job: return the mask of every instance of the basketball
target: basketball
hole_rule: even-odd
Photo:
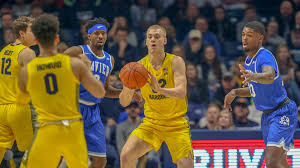
[[[120,72],[120,78],[124,86],[125,86],[131,89],[137,89],[141,88],[147,83],[148,77],[148,72],[145,67],[141,64],[137,62],[130,62],[123,67]]]

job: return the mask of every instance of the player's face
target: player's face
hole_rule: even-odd
[[[99,49],[97,50],[102,50],[104,46],[107,39],[107,33],[103,30],[96,30],[98,31],[94,31],[92,34],[88,35],[89,41],[90,41],[90,45],[94,48]]]
[[[162,30],[160,29],[151,29],[147,31],[146,43],[148,50],[149,53],[154,53],[159,51],[164,50],[164,46],[167,42],[166,37]]]
[[[23,33],[24,43],[25,45],[30,46],[34,45],[36,44],[35,37],[31,29],[31,24],[29,25],[28,26],[25,33]]]
[[[252,52],[258,50],[259,46],[262,44],[263,36],[253,30],[253,29],[246,27],[245,26],[242,32],[242,38],[243,48],[246,53],[248,52]]]

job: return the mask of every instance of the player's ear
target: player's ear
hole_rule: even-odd
[[[20,37],[23,38],[25,34],[25,32],[21,30],[19,32]]]
[[[165,35],[164,40],[164,45],[168,44],[167,43],[167,37]]]

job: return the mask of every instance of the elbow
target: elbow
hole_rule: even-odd
[[[120,103],[122,107],[126,107],[130,104],[129,103],[121,99],[120,98]]]
[[[96,94],[98,95],[94,95],[96,96],[94,97],[101,98],[105,97],[106,92],[104,88],[100,89],[100,91]]]
[[[186,93],[187,95],[186,91],[187,90],[184,91],[178,95],[178,98],[183,99],[187,98],[186,97]]]

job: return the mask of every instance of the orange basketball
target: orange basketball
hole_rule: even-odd
[[[138,89],[142,87],[147,83],[148,77],[148,72],[145,67],[141,64],[137,62],[130,62],[123,67],[120,72],[120,78],[124,86],[125,86],[131,89]]]

